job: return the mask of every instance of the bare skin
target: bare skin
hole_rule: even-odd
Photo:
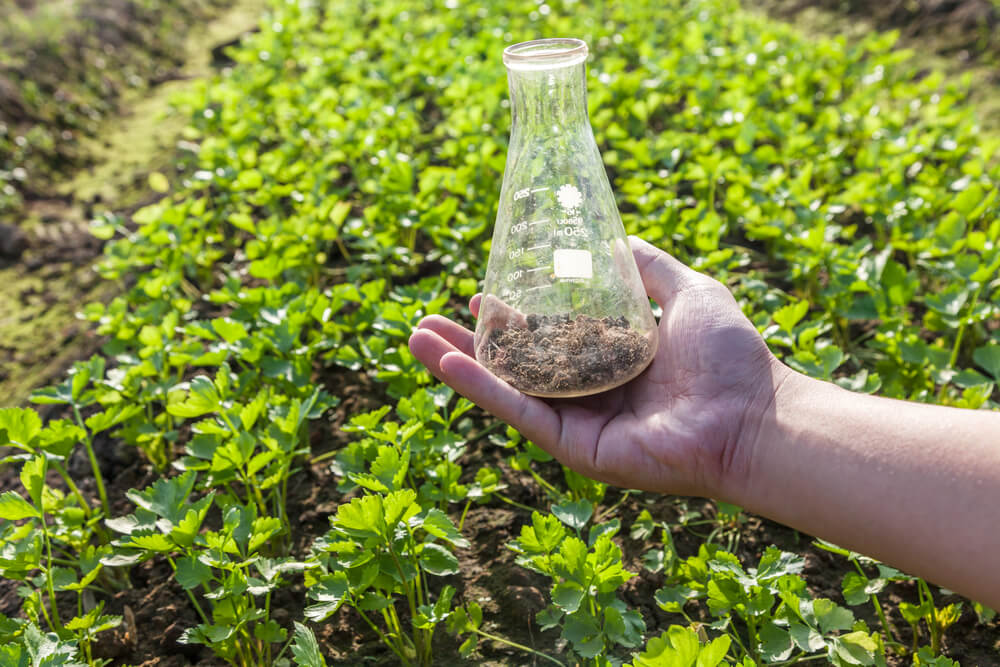
[[[872,556],[993,607],[1000,607],[1000,572],[995,568],[1000,547],[1000,413],[931,406],[856,394],[794,372],[776,359],[723,284],[694,271],[646,242],[631,238],[632,248],[648,293],[662,308],[658,351],[652,365],[631,383],[597,396],[560,400],[544,400],[524,395],[480,366],[473,357],[473,333],[440,315],[424,318],[410,338],[410,350],[435,376],[515,428],[566,465],[583,474],[623,487],[723,499],[795,528]],[[469,306],[478,315],[479,296]]]

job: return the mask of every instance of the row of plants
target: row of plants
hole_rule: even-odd
[[[946,630],[966,613],[990,624],[994,612],[974,603],[945,605],[932,586],[857,554],[821,543],[851,566],[838,600],[817,596],[803,574],[804,555],[768,548],[749,560],[737,557],[743,514],[733,505],[671,525],[645,511],[632,518],[622,508],[635,497],[572,473],[432,379],[408,351],[405,340],[420,318],[436,312],[463,319],[484,270],[510,120],[500,53],[505,44],[547,34],[577,34],[591,44],[589,111],[628,229],[727,283],[777,354],[795,368],[859,391],[974,408],[997,408],[1000,359],[996,138],[980,134],[961,87],[934,74],[920,78],[888,34],[860,41],[808,38],[723,0],[660,3],[489,2],[483,7],[409,0],[273,4],[258,32],[230,52],[234,68],[179,100],[200,143],[197,164],[170,196],[124,220],[107,213],[92,228],[108,244],[97,270],[122,290],[112,302],[86,305],[81,314],[107,339],[102,356],[75,364],[63,383],[34,393],[54,417],[44,422],[31,407],[0,410],[0,442],[24,489],[0,494],[0,575],[23,583],[21,616],[0,619],[1,657],[43,665],[38,656],[62,655],[63,664],[104,664],[93,649],[122,618],[105,611],[115,592],[131,586],[130,569],[149,561],[165,563],[199,619],[182,637],[230,665],[323,665],[335,647],[317,641],[313,627],[347,613],[400,665],[431,665],[444,632],[458,636],[459,655],[472,658],[499,643],[548,663],[593,665],[784,665],[823,659],[834,665],[956,664],[941,653]],[[477,506],[516,508],[521,524],[508,549],[547,589],[547,607],[534,619],[549,645],[530,648],[499,632],[482,601],[465,595],[460,557],[471,546],[464,521]],[[340,500],[326,533],[302,541],[288,515],[289,487],[310,466],[333,470]],[[323,433],[324,415],[348,396],[331,395],[323,381],[337,374],[364,374],[375,380],[377,408],[349,416],[346,444]],[[110,441],[130,445],[161,477],[123,499],[109,497],[98,455]],[[661,583],[651,604],[665,613],[658,621],[628,603],[624,588],[640,571]],[[304,583],[303,617],[279,624],[271,601]],[[710,528],[696,553],[679,553],[673,537],[699,521]],[[521,479],[532,479],[537,506],[527,506],[509,492]],[[889,590],[914,590],[916,602],[889,608]],[[505,447],[503,466],[482,465],[484,447]],[[85,479],[68,464],[76,456],[87,460]]]
[[[47,190],[57,178],[86,163],[85,141],[96,136],[102,123],[119,111],[119,100],[126,91],[137,91],[167,78],[185,57],[187,26],[206,20],[232,0],[188,0],[168,3],[163,0],[127,0],[112,3],[88,1],[61,3],[40,1],[36,3],[7,3],[0,29],[0,173],[0,215],[16,221],[25,197],[36,197]]]

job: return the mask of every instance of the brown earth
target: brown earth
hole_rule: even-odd
[[[494,373],[526,393],[545,396],[593,393],[618,385],[634,376],[651,358],[649,340],[631,328],[624,317],[598,319],[583,314],[572,318],[568,315],[549,316],[530,314],[526,316],[526,326],[491,330],[484,344],[484,364]]]

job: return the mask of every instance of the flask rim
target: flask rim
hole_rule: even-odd
[[[589,50],[585,41],[575,38],[549,38],[528,41],[510,45],[503,50],[503,62],[508,68],[518,70],[535,70],[559,68],[580,64],[586,60]]]

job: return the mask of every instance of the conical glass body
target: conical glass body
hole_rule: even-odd
[[[588,51],[586,43],[575,39],[546,39],[509,46],[504,52],[513,117],[509,149],[475,337],[476,360],[524,393],[547,397],[571,397],[598,393],[625,383],[640,374],[652,360],[658,342],[656,325],[587,116],[585,63]]]

